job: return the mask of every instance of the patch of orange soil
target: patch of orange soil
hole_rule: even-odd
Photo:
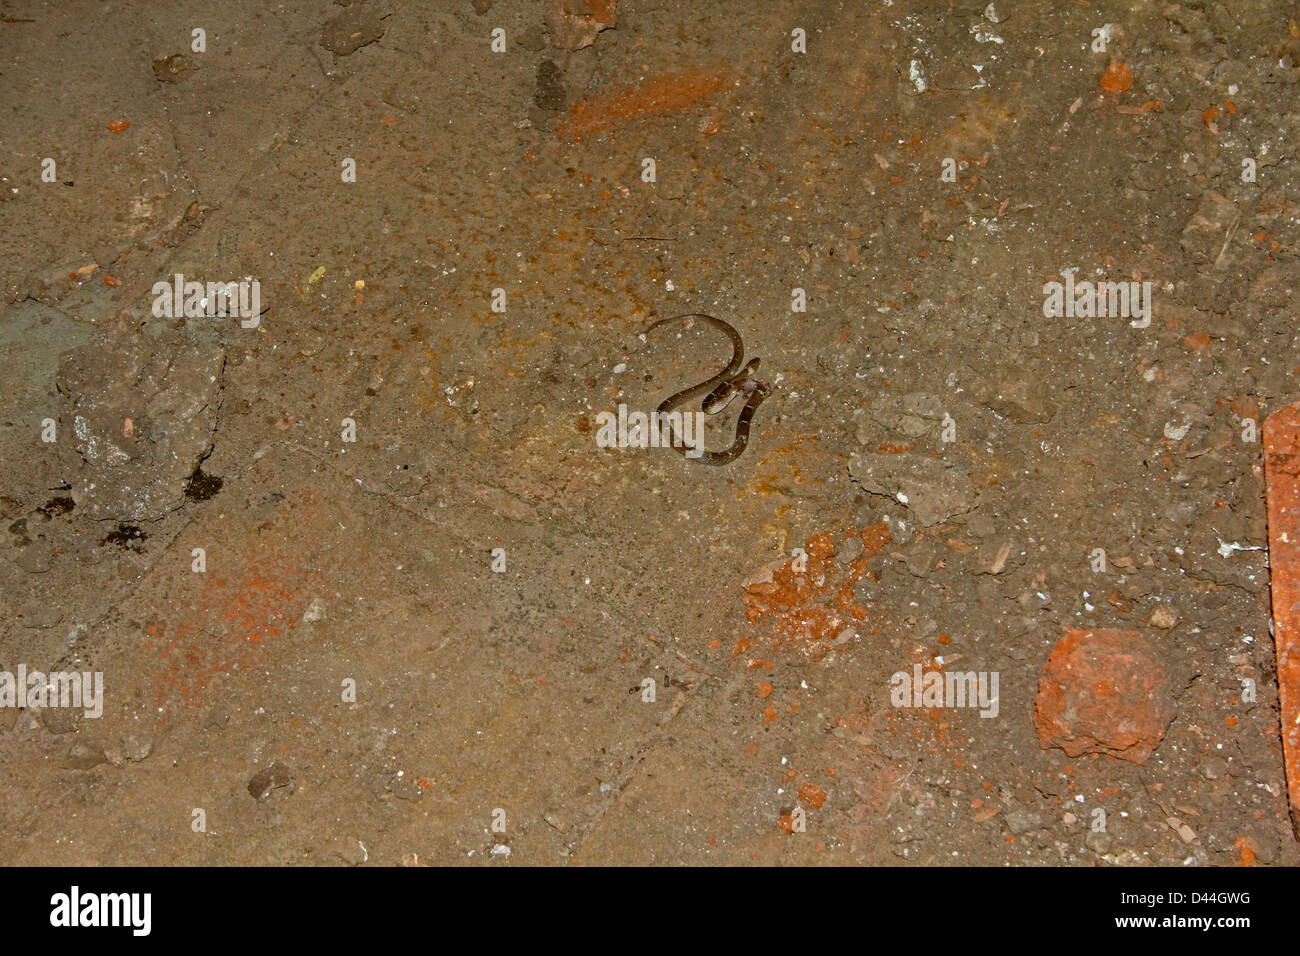
[[[835,561],[835,532],[826,531],[809,538],[804,547],[805,557],[791,558],[774,570],[770,580],[758,580],[745,586],[742,597],[747,621],[766,630],[765,634],[742,638],[733,649],[733,656],[738,656],[760,642],[772,650],[793,649],[810,658],[819,658],[837,643],[845,643],[844,633],[859,625],[868,617],[868,608],[855,599],[854,586],[869,573],[867,565],[872,558],[882,554],[891,537],[886,524],[882,522],[860,529],[846,529],[843,538],[859,537],[865,547],[861,555],[844,566]]]
[[[570,110],[567,120],[557,128],[576,142],[632,120],[686,110],[729,84],[734,74],[724,63],[715,67],[689,69],[650,77],[635,87],[593,96],[578,102]]]

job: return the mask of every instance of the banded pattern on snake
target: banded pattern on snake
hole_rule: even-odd
[[[747,446],[752,418],[759,405],[773,391],[770,385],[753,377],[760,361],[756,357],[741,369],[744,353],[741,336],[729,323],[707,314],[689,313],[658,320],[646,328],[641,334],[645,335],[657,327],[687,319],[699,319],[725,333],[732,343],[733,354],[729,363],[723,370],[703,382],[683,389],[665,399],[657,408],[660,418],[699,395],[707,393],[700,406],[706,415],[721,413],[739,394],[747,394],[748,398],[737,422],[735,439],[729,449],[713,452],[705,451],[697,457],[688,454],[688,448],[669,423],[673,447],[688,460],[712,466],[725,465],[738,458]]]

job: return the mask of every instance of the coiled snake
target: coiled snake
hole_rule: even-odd
[[[702,382],[671,395],[658,406],[657,412],[662,422],[665,415],[702,393],[708,393],[700,405],[705,414],[713,415],[722,411],[742,392],[749,397],[737,421],[735,440],[727,450],[713,452],[705,451],[697,457],[688,453],[688,447],[678,437],[670,421],[668,425],[673,447],[689,460],[712,466],[725,465],[738,458],[747,446],[752,418],[759,404],[772,393],[770,384],[753,378],[760,361],[757,357],[741,368],[744,354],[741,336],[730,324],[713,316],[691,313],[658,320],[643,330],[642,336],[659,326],[686,319],[699,319],[724,332],[733,344],[733,354],[729,363],[722,371]]]

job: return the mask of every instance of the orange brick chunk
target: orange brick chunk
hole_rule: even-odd
[[[1160,743],[1175,713],[1171,683],[1156,648],[1135,631],[1070,629],[1055,646],[1041,675],[1034,713],[1041,748],[1058,747],[1073,758],[1087,753],[1100,753],[1136,763],[1145,762]]]
[[[1269,559],[1283,752],[1293,827],[1300,838],[1300,403],[1296,403],[1270,415],[1263,428],[1268,521]]]

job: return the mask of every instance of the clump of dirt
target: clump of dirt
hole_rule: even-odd
[[[149,537],[139,526],[122,523],[117,525],[115,529],[103,537],[100,541],[100,545],[114,545],[126,549],[136,548]]]
[[[36,509],[48,518],[65,515],[71,512],[75,506],[74,500],[69,496],[56,496],[49,499],[46,504]]]
[[[162,83],[174,84],[182,81],[194,69],[184,54],[177,54],[153,60],[152,67],[155,78]]]
[[[185,497],[192,501],[199,502],[208,500],[215,496],[221,489],[223,485],[223,479],[218,476],[206,474],[201,467],[196,469],[185,489]]]

